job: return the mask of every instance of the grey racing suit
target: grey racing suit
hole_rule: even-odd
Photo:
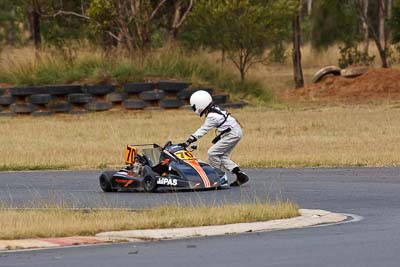
[[[212,129],[216,127],[218,134],[222,134],[220,140],[215,143],[208,151],[208,160],[210,165],[215,168],[223,172],[227,171],[232,172],[233,169],[239,166],[229,158],[229,156],[234,148],[242,138],[242,131],[241,127],[235,118],[231,116],[225,111],[221,109],[217,106],[213,106],[210,110],[206,116],[206,119],[204,123],[192,136],[198,139],[203,136]]]

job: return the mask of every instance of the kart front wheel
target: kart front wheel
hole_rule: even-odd
[[[152,176],[148,175],[144,177],[143,182],[143,187],[145,192],[155,192],[157,189],[157,185],[156,178]]]
[[[108,172],[103,172],[99,178],[99,181],[101,189],[105,192],[112,192],[116,191],[112,188],[111,182],[112,174]]]

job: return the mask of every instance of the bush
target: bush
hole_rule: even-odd
[[[340,54],[341,56],[339,60],[339,67],[342,68],[346,68],[347,66],[354,65],[362,65],[371,66],[375,60],[375,56],[369,56],[369,54],[358,50],[357,46],[351,45],[347,45],[344,47],[340,47],[339,45]]]

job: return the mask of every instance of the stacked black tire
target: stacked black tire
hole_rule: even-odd
[[[191,94],[198,90],[206,90],[212,94],[214,89],[208,88],[189,88],[191,84],[186,82],[161,81],[157,83],[126,83],[120,88],[110,85],[65,85],[43,86],[14,87],[6,89],[0,89],[0,116],[15,116],[21,114],[30,114],[33,116],[47,116],[58,113],[81,114],[89,112],[106,111],[114,108],[118,109],[121,108],[129,110],[147,110],[170,109],[187,108]],[[225,104],[228,100],[228,95],[213,95],[214,101],[219,104]]]

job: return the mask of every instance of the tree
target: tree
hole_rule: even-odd
[[[357,12],[353,4],[353,0],[343,0],[339,1],[335,0],[322,0],[318,1],[314,1],[311,17],[311,43],[314,48],[321,49],[328,47],[338,42],[344,43],[346,45],[351,46],[357,43],[360,39],[360,35],[358,29],[358,23]]]
[[[176,40],[177,39],[179,30],[193,8],[196,2],[196,0],[174,0],[172,4],[173,9],[172,12],[166,12],[165,14],[169,15],[171,14],[172,15],[170,21],[171,21],[169,33],[170,33],[170,39]]]
[[[11,46],[15,45],[21,41],[21,37],[20,35],[21,31],[21,27],[19,25],[23,20],[23,15],[21,14],[21,10],[17,4],[19,3],[14,0],[13,1],[5,0],[0,0],[0,44],[4,43]]]
[[[389,23],[391,19],[392,13],[393,2],[390,0],[378,0],[375,6],[373,6],[375,9],[373,14],[378,19],[375,21],[369,16],[365,13],[364,7],[356,0],[354,3],[358,13],[359,18],[362,20],[363,24],[368,25],[369,31],[378,49],[382,64],[382,67],[385,68],[389,67],[389,48],[388,41],[390,37],[391,32],[390,31]]]
[[[150,48],[152,30],[153,32],[156,27],[154,21],[161,9],[166,4],[167,0],[87,0],[81,0],[82,4],[88,7],[83,8],[79,11],[68,10],[63,7],[48,16],[57,17],[75,16],[88,22],[94,35],[98,35],[102,36],[103,44],[110,45],[115,45],[125,48],[132,54],[137,48],[143,52]]]
[[[301,54],[301,35],[302,37],[301,30],[301,16],[303,0],[299,0],[299,3],[298,10],[295,12],[292,25],[293,37],[293,68],[294,76],[295,88],[300,88],[304,86],[304,81],[302,69]]]
[[[392,18],[390,22],[390,23],[392,30],[392,42],[395,43],[399,43],[400,41],[400,0],[398,0],[394,2]]]
[[[197,3],[190,15],[186,29],[188,33],[185,37],[185,41],[198,46],[204,46],[219,50],[226,51],[228,60],[231,60],[240,73],[241,80],[244,80],[247,72],[254,64],[265,61],[264,52],[265,48],[272,44],[272,40],[288,29],[287,25],[289,20],[293,15],[296,5],[295,1],[279,0],[272,1],[228,0],[215,1],[207,0],[202,0]]]

